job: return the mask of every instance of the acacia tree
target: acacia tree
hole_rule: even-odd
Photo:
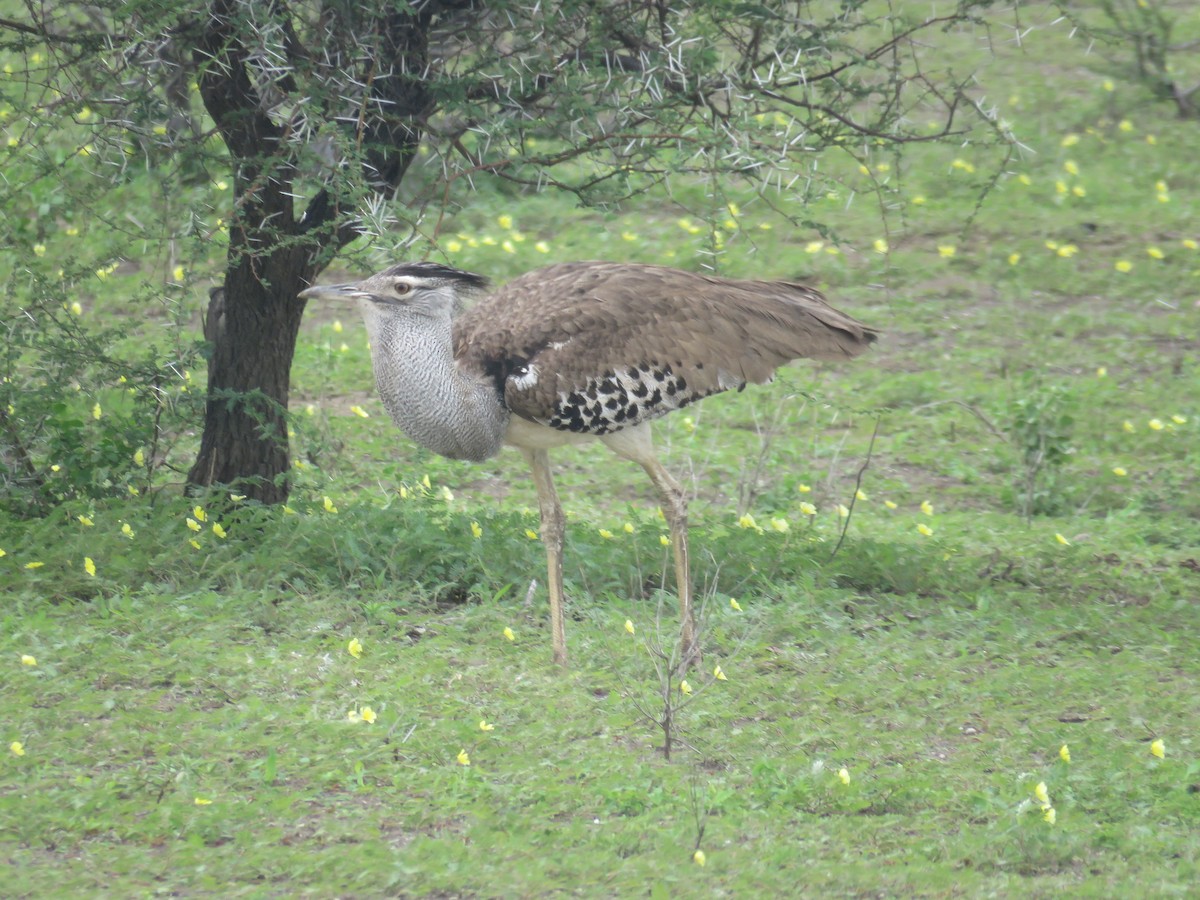
[[[957,76],[923,55],[922,36],[955,27],[976,28],[989,0],[961,0],[932,15],[913,16],[872,0],[679,4],[650,0],[582,0],[566,4],[455,0],[246,0],[28,4],[23,19],[0,22],[9,47],[46,53],[45,80],[52,92],[22,107],[48,131],[63,125],[63,114],[90,106],[105,109],[98,128],[127,174],[130,158],[145,158],[170,185],[184,184],[200,170],[232,173],[222,304],[211,312],[208,388],[201,447],[187,478],[194,485],[232,484],[261,502],[280,502],[288,492],[288,375],[304,304],[295,297],[343,247],[361,235],[400,246],[435,248],[442,225],[478,179],[501,179],[528,189],[570,191],[585,205],[612,204],[674,178],[705,178],[714,186],[745,182],[790,222],[805,222],[804,199],[823,182],[816,162],[827,152],[865,156],[880,146],[979,137],[1005,142],[991,115],[971,98],[970,72]]]

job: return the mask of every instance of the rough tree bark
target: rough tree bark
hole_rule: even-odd
[[[201,448],[187,478],[191,487],[227,485],[261,503],[283,503],[289,492],[288,408],[290,368],[305,304],[296,295],[310,284],[329,258],[357,234],[352,210],[344,210],[329,191],[319,192],[298,216],[294,192],[296,147],[282,126],[272,119],[252,77],[253,54],[243,37],[245,6],[237,0],[215,0],[191,37],[201,97],[234,161],[235,215],[231,221],[221,324],[213,330],[214,345],[208,371],[208,391]],[[427,29],[435,3],[418,10],[355,23],[375,36],[388,65],[372,73],[371,97],[380,114],[359,119],[356,136],[364,146],[364,176],[371,189],[385,195],[395,191],[414,157],[421,135],[419,121],[428,101],[419,74],[427,70]],[[295,91],[289,74],[282,87]]]

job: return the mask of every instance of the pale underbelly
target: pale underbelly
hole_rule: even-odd
[[[598,440],[619,456],[644,464],[654,459],[650,421],[616,431],[612,431],[597,435],[556,429],[512,415],[505,436],[504,443],[526,451],[549,450],[557,447],[582,444]]]

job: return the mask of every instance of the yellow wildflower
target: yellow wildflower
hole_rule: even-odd
[[[25,564],[24,568],[28,570],[32,570],[40,568],[44,566],[44,562],[38,561],[32,561]]]
[[[624,624],[624,628],[626,632],[632,635],[635,634],[635,627],[631,619],[626,619]]]
[[[888,241],[880,237],[873,242],[873,247],[876,252],[882,254],[888,253],[889,249]]]
[[[218,538],[223,539],[227,536],[227,532],[220,523],[213,523],[211,527],[213,532]]]
[[[37,661],[34,656],[27,654],[23,654],[21,657],[21,665],[33,667],[37,665]]]
[[[1160,431],[1164,429],[1164,425],[1159,419],[1156,418],[1149,420],[1148,425],[1149,428],[1156,431]]]
[[[489,723],[485,720],[481,719],[478,726],[481,731],[485,732],[489,732],[494,730],[495,728],[494,724]]]
[[[1162,739],[1156,739],[1150,744],[1150,753],[1157,758],[1161,759],[1165,759],[1165,745]]]
[[[84,557],[84,569],[87,574],[94,577],[96,573],[96,567],[94,561],[89,557]]]
[[[94,420],[99,420],[102,416],[102,410],[101,406],[98,402],[94,404],[92,411],[92,416]]]
[[[1010,254],[1008,258],[1008,262],[1010,266],[1014,266],[1018,264],[1021,258],[1021,254],[1019,252],[1015,252]]]
[[[358,405],[352,405],[350,408],[350,412],[355,415],[362,418],[369,418],[370,414]]]
[[[210,805],[214,802],[211,799],[200,796],[195,796],[193,801],[195,806],[205,806]]]
[[[706,856],[703,850],[697,848],[692,857],[694,862],[701,867],[706,866]]]
[[[359,715],[362,721],[368,724],[373,724],[377,718],[376,712],[369,706],[363,706],[359,712]]]
[[[841,767],[837,773],[839,779],[843,785],[849,785],[851,781],[850,773],[846,767]]]
[[[81,514],[76,517],[80,524],[86,527],[94,527],[94,522],[90,517]]]
[[[843,504],[838,504],[837,509],[838,515],[842,518],[846,518],[850,516],[850,511],[848,507]]]
[[[1071,758],[1068,746],[1065,744],[1060,747],[1059,754],[1061,760],[1065,763],[1071,763]]]
[[[713,675],[716,680],[722,681],[727,680],[727,677],[723,671],[722,667],[718,664],[713,671]]]
[[[1171,416],[1173,423],[1180,425],[1186,424],[1188,420],[1185,416],[1175,414]]]
[[[1065,546],[1069,546],[1071,542],[1060,533],[1055,533],[1055,540],[1060,544]]]
[[[923,514],[931,516],[934,514],[933,504],[927,499],[920,504],[920,510]]]
[[[530,528],[527,528],[523,531],[526,537],[531,540],[538,540],[538,534]]]
[[[173,281],[182,282],[185,277],[185,269],[181,264],[174,267],[172,274]]]
[[[1115,476],[1120,477],[1126,477],[1128,473],[1126,469],[1120,466],[1112,467],[1112,472]]]
[[[480,539],[483,532],[481,525],[476,521],[472,521],[470,524],[470,529],[474,539]]]
[[[467,750],[464,748],[459,751],[456,757],[457,764],[461,766],[467,767],[471,765],[470,758]]]
[[[607,529],[602,528],[598,530],[598,532],[602,539],[609,540],[614,539],[614,534]]]
[[[1133,268],[1133,264],[1126,260],[1117,260],[1114,264],[1114,269],[1119,272],[1124,273],[1130,272]]]
[[[737,600],[731,597],[730,602],[730,607],[735,611],[741,611],[742,608]]]
[[[738,521],[739,525],[744,529],[752,529],[761,534],[763,530],[757,524],[754,518],[749,512],[741,516]]]
[[[1159,248],[1155,246],[1151,246],[1146,249],[1147,255],[1156,260],[1161,260],[1165,258],[1164,252]]]
[[[127,523],[122,523],[120,530],[122,534],[128,538],[132,539],[135,535],[135,533],[131,526]]]
[[[930,527],[923,523],[919,523],[917,527],[918,532],[925,537],[929,537],[933,535],[933,531]]]
[[[186,520],[187,527],[194,532],[200,532],[202,527],[196,520],[190,517],[187,517]]]
[[[686,679],[682,679],[679,685],[679,691],[685,695],[691,695],[693,692],[693,690],[689,683]]]
[[[506,626],[503,630],[502,634],[504,638],[511,642],[515,640],[515,635],[511,628]]]
[[[1054,807],[1048,807],[1044,809],[1043,818],[1048,824],[1053,825],[1056,823],[1056,811]]]
[[[1034,796],[1044,809],[1050,807],[1047,784],[1043,781],[1037,784],[1034,789]]]
[[[669,537],[665,534],[660,534],[659,539],[661,545],[665,547],[670,545],[670,541]]]
[[[780,533],[786,533],[790,530],[790,526],[785,518],[773,517],[770,521],[772,529]]]
[[[894,501],[888,500],[884,500],[884,506],[890,510],[894,510],[898,508],[898,505]]]
[[[1073,160],[1067,159],[1063,165],[1063,169],[1070,175],[1075,176],[1079,175],[1080,170],[1077,164]]]
[[[19,741],[12,741],[9,746],[10,752],[17,757],[24,756],[26,752],[23,743]]]
[[[956,255],[956,246],[952,245],[939,245],[938,248],[939,255],[943,258],[950,258]]]
[[[800,493],[808,493],[812,491],[811,485],[803,484],[797,484],[797,491]]]
[[[857,489],[855,495],[855,499],[864,502],[868,500],[868,496],[865,492],[860,489]]]
[[[814,516],[817,512],[817,508],[813,504],[806,502],[801,502],[799,505],[799,509],[802,514],[808,516]]]
[[[356,638],[351,638],[347,646],[347,652],[353,657],[357,659],[360,658],[363,651],[363,647],[360,641]]]

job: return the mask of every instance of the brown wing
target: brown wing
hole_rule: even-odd
[[[663,267],[585,261],[552,266],[522,275],[462,314],[455,322],[455,355],[462,367],[494,381],[513,413],[559,429],[601,434],[656,417],[717,392],[769,380],[777,367],[795,358],[838,359],[856,356],[875,340],[878,333],[828,305],[818,291],[795,283],[721,279]]]

